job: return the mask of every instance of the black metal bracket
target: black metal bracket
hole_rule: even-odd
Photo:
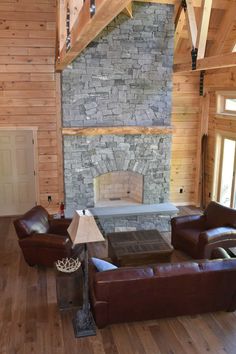
[[[199,95],[202,96],[204,95],[204,82],[205,70],[202,70],[200,73],[200,78],[199,91]]]
[[[191,51],[192,63],[192,70],[196,70],[197,58],[198,50],[197,48],[193,48]]]
[[[93,17],[94,16],[96,11],[96,7],[95,0],[90,0],[90,17]]]
[[[69,7],[67,7],[66,22],[66,51],[68,51],[71,47],[71,41],[70,26],[70,11]]]
[[[181,3],[181,5],[185,12],[187,9],[187,5],[186,0],[182,0]]]

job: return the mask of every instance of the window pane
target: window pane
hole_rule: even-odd
[[[234,98],[230,99],[229,98],[225,100],[225,109],[227,110],[236,111],[236,100],[235,98],[233,99]]]
[[[224,139],[224,149],[222,165],[221,185],[220,194],[220,203],[221,203],[226,206],[230,207],[231,196],[232,184],[233,176],[235,148],[235,142],[234,140]]]

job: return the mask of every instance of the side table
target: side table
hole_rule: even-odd
[[[83,302],[83,272],[81,267],[73,273],[67,273],[61,272],[56,269],[56,288],[57,300],[58,306],[60,310],[76,307],[82,306]]]

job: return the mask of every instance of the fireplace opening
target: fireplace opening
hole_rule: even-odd
[[[114,171],[116,172],[111,172],[95,177],[93,182],[94,186],[94,201],[95,207],[112,206],[142,204],[143,202],[143,175],[135,172],[129,171]]]

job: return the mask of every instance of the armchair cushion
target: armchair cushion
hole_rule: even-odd
[[[67,230],[71,222],[71,219],[70,219],[64,218],[66,219],[49,219],[49,232],[55,234],[64,235],[68,235]]]

